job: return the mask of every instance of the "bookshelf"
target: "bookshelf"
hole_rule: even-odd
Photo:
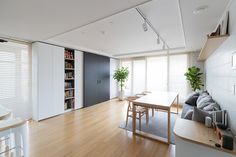
[[[70,49],[65,49],[64,55],[65,63],[65,72],[64,81],[65,79],[64,94],[65,100],[64,104],[64,108],[65,112],[69,111],[74,109],[75,103],[75,69],[74,71],[75,65],[75,55],[74,50]]]

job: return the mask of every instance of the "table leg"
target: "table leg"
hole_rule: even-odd
[[[177,115],[179,112],[179,93],[177,96]]]
[[[133,126],[132,130],[133,128],[133,134],[135,134],[136,130],[136,106],[137,105],[133,104],[133,113],[132,120],[133,118],[132,123],[132,128]]]
[[[170,144],[170,108],[168,111],[168,144]]]

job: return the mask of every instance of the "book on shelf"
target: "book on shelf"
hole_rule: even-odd
[[[65,79],[73,79],[74,77],[74,72],[66,72],[65,75]]]
[[[65,82],[65,88],[73,88],[73,83],[71,82]]]
[[[75,97],[74,96],[74,91],[72,90],[67,90],[69,91],[65,91],[65,98]]]
[[[73,63],[67,62],[66,60],[65,64],[65,68],[69,69],[73,69],[74,67]]]
[[[65,59],[74,59],[74,55],[72,51],[71,53],[69,50],[65,50],[64,56],[65,54],[64,58],[65,56]]]

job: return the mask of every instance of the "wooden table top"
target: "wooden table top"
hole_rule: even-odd
[[[178,118],[176,121],[174,128],[174,131],[173,131],[176,136],[184,140],[190,141],[191,142],[209,147],[217,150],[226,152],[232,154],[236,155],[236,145],[234,142],[234,150],[229,150],[222,148],[215,147],[215,142],[213,142],[211,141],[215,141],[218,143],[220,143],[219,139],[217,137],[212,128],[208,128],[202,123],[197,122],[189,120]]]
[[[0,105],[0,120],[6,118],[8,116],[10,116],[11,112],[12,111]]]
[[[170,108],[173,103],[178,95],[178,93],[172,92],[153,92],[155,93],[148,94],[133,101],[134,104],[139,104],[137,105],[143,104],[148,105],[152,107],[153,107],[157,106],[155,107],[166,108]]]

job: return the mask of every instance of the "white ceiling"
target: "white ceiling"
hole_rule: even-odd
[[[180,8],[182,13],[183,23],[186,41],[186,50],[192,51],[197,50],[198,50],[203,47],[203,45],[207,38],[206,35],[211,33],[212,32],[213,32],[221,18],[222,15],[228,4],[230,0],[180,0]],[[200,6],[208,6],[207,10],[197,15],[193,14],[193,11]]]
[[[0,28],[0,34],[3,35],[18,38],[32,41],[39,40],[44,40],[56,35],[78,27],[112,15],[151,0],[90,0],[15,0],[0,0],[0,19],[1,23]]]
[[[83,47],[88,47],[95,50],[112,55],[118,56],[126,54],[153,51],[157,50],[162,49],[162,43],[158,45],[157,42],[157,36],[150,27],[147,32],[143,31],[142,25],[144,21],[143,19],[135,9],[131,9],[126,11],[105,19],[81,28],[63,34],[55,37],[48,40],[48,42],[55,43],[59,42],[64,44],[67,46],[71,46],[76,47],[76,45]],[[157,0],[146,4],[139,7],[153,25],[160,33],[170,48],[183,47],[186,45],[184,39],[180,13],[177,0]]]
[[[213,31],[220,19],[226,7],[230,0],[152,0],[150,3],[149,0],[101,0],[97,1],[91,0],[69,0],[65,1],[49,0],[51,1],[43,0],[38,1],[34,0],[22,0],[18,1],[8,0],[1,0],[0,5],[0,36],[14,38],[31,41],[41,41],[82,50],[98,53],[105,55],[118,57],[146,55],[163,53],[162,47],[162,43],[158,45],[156,34],[150,28],[145,33],[142,28],[143,19],[134,8],[138,6],[168,45],[173,52],[194,51],[198,50],[202,47],[207,34]],[[208,9],[202,13],[197,15],[192,13],[197,7],[207,5]]]

